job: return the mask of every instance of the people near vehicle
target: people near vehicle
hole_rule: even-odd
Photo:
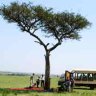
[[[40,78],[39,75],[36,81],[37,89],[39,86],[40,82]]]
[[[66,76],[65,84],[66,88],[66,91],[71,92],[72,91],[73,83],[73,79],[72,81],[71,77],[67,76],[69,77]]]
[[[71,77],[71,91],[73,91],[74,83],[74,79],[75,78]]]
[[[44,87],[44,80],[45,78],[43,74],[42,73],[41,80],[41,87],[45,88]]]

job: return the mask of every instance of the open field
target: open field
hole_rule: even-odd
[[[28,87],[30,83],[29,80],[29,76],[8,76],[6,75],[2,76],[1,74],[0,79],[0,96],[96,96],[96,90],[81,89],[73,89],[75,90],[71,93],[64,92],[62,93],[53,92],[55,93],[47,92],[39,92],[25,91],[10,91],[7,89],[5,88],[19,88]],[[51,81],[51,86],[52,88],[56,88],[57,86],[58,78],[52,78]]]
[[[0,88],[14,88],[18,87],[18,88],[22,87],[29,86],[30,82],[29,84],[29,77],[27,76],[8,76],[6,75],[2,76],[1,74],[0,79]]]

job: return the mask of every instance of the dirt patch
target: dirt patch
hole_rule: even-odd
[[[26,87],[24,88],[10,88],[10,90],[21,90],[19,91],[27,90],[31,91],[32,90],[33,91],[37,91],[44,92],[44,88],[38,87],[39,88],[35,87]]]

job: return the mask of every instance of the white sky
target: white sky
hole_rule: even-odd
[[[32,4],[41,5],[47,7],[52,7],[55,12],[59,12],[66,11],[72,12],[79,13],[87,18],[92,24],[92,26],[91,27],[81,31],[81,33],[80,33],[82,37],[80,41],[71,41],[73,40],[64,41],[63,44],[56,49],[51,53],[51,74],[60,74],[64,72],[66,70],[81,69],[92,70],[96,70],[96,27],[96,11],[95,13],[96,7],[96,0],[17,0],[20,2],[24,1],[29,2],[29,1],[34,3]],[[42,46],[37,45],[39,44],[34,43],[35,39],[30,36],[30,35],[26,33],[22,33],[19,28],[19,27],[16,26],[16,24],[11,24],[7,23],[0,15],[0,71],[6,71],[21,72],[44,73],[45,71],[45,61],[44,56],[45,52]],[[15,1],[13,0],[0,0],[0,6],[2,6],[4,4],[11,4],[9,3]]]

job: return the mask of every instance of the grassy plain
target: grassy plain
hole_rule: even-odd
[[[0,96],[96,96],[96,90],[81,89],[73,89],[75,90],[71,93],[64,92],[62,93],[52,92],[54,93],[50,92],[39,92],[25,91],[10,91],[6,88],[19,88],[28,87],[30,84],[29,80],[29,76],[13,76],[1,75],[0,78]],[[52,78],[51,81],[51,86],[52,88],[56,88],[58,85],[57,86],[58,78]]]
[[[0,78],[0,88],[20,88],[24,87],[29,86],[30,82],[29,81],[29,77],[27,76],[11,76],[5,75],[1,75]]]

